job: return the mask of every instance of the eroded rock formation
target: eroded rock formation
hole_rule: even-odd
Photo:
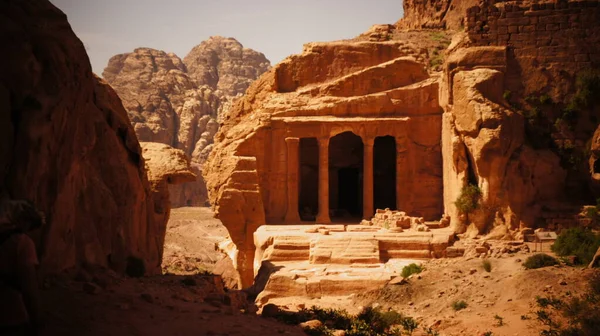
[[[448,29],[458,30],[466,26],[465,15],[467,9],[478,4],[479,0],[461,0],[457,1],[449,0],[403,0],[404,16],[396,25],[399,29],[421,29],[425,28]]]
[[[486,233],[492,225],[506,225],[513,229],[518,228],[522,221],[531,227],[539,209],[532,205],[556,199],[564,186],[565,172],[560,166],[558,156],[547,150],[536,151],[524,144],[524,118],[503,101],[504,76],[506,69],[506,49],[502,47],[461,48],[447,60],[445,78],[449,82],[441,89],[449,91],[444,95],[449,100],[442,102],[446,109],[443,126],[444,186],[446,208],[459,232],[464,232],[465,228],[459,227],[461,223],[474,225],[472,234]],[[480,209],[465,223],[466,218],[460,218],[454,203],[467,183],[478,186],[482,193]]]
[[[149,182],[142,152],[135,133],[119,97],[107,83],[94,76],[83,45],[71,29],[64,14],[46,0],[37,1],[5,1],[0,4],[0,42],[4,47],[4,57],[0,69],[0,163],[0,191],[5,197],[31,200],[46,214],[47,224],[38,238],[42,270],[52,272],[88,264],[114,267],[118,271],[124,270],[129,257],[143,259],[147,273],[160,273],[160,258],[169,208],[163,192],[157,199]],[[153,179],[162,179],[167,171],[153,173]]]
[[[558,229],[578,224],[576,217],[581,205],[589,201],[589,173],[585,148],[597,124],[598,110],[589,101],[578,98],[582,89],[592,90],[583,83],[599,65],[600,50],[594,47],[600,37],[600,28],[597,24],[600,13],[597,1],[532,3],[508,1],[492,2],[485,1],[466,10],[466,37],[458,35],[446,63],[440,99],[445,110],[443,130],[444,180],[445,207],[456,226],[459,218],[454,203],[462,187],[468,183],[477,185],[482,191],[481,207],[472,214],[472,234],[540,226]]]
[[[422,216],[429,220],[438,219],[442,213],[442,189],[441,142],[441,109],[437,101],[437,78],[429,76],[423,64],[416,61],[422,51],[413,49],[402,42],[335,42],[306,44],[303,54],[290,57],[260,78],[223,118],[224,126],[216,135],[217,143],[205,167],[205,176],[211,199],[218,216],[229,231],[239,251],[235,261],[245,287],[252,283],[254,248],[252,234],[261,224],[296,223],[302,219],[325,223],[336,217],[342,220],[346,216],[362,216],[370,219],[378,202],[374,195],[374,189],[381,185],[381,178],[391,178],[397,183],[383,183],[387,194],[400,196],[384,200],[414,215]],[[358,174],[364,174],[365,186],[351,192],[353,199],[363,199],[358,202],[345,198],[344,186],[359,183]],[[332,196],[329,205],[329,188]]]
[[[270,63],[262,53],[246,48],[234,38],[227,38],[219,36],[214,36],[194,47],[183,60],[187,67],[189,76],[200,85],[208,85],[221,100],[222,107],[220,112],[229,107],[235,98],[244,94],[251,83],[270,68]]]
[[[160,142],[182,150],[191,158],[192,167],[199,178],[194,182],[170,187],[173,206],[183,206],[187,205],[204,206],[207,200],[205,183],[201,175],[201,166],[212,148],[213,138],[219,126],[217,121],[219,113],[230,105],[232,100],[246,90],[250,82],[269,68],[270,64],[263,54],[242,47],[240,43],[231,38],[213,37],[191,50],[183,61],[174,54],[148,48],[139,48],[130,53],[112,56],[102,76],[112,85],[120,96],[134,126],[136,133],[141,141]]]
[[[559,229],[580,223],[568,216],[568,210],[578,213],[582,202],[589,202],[589,168],[594,172],[599,153],[594,142],[588,168],[585,146],[597,126],[598,109],[580,95],[593,89],[582,84],[581,74],[600,66],[598,45],[600,8],[597,1],[570,2],[472,1],[406,1],[406,17],[395,26],[377,25],[354,41],[308,44],[303,53],[286,59],[252,85],[245,96],[226,114],[205,171],[210,198],[239,251],[235,262],[246,286],[251,280],[252,235],[260,224],[310,222],[327,223],[336,216],[341,222],[358,215],[370,218],[375,208],[388,207],[431,222],[447,212],[454,232],[507,239],[524,234],[516,230],[543,227]],[[444,54],[396,40],[411,34],[402,28],[459,28]],[[467,213],[458,213],[455,203],[464,187],[471,184],[477,189],[478,204]],[[385,166],[396,166],[392,172],[377,167],[378,158],[392,158]],[[445,36],[439,31],[432,31],[419,35],[437,41]],[[391,136],[390,153],[376,139]],[[378,176],[394,188],[388,190],[378,182]],[[440,78],[433,69],[444,68]],[[357,174],[360,182],[354,183],[353,174]],[[378,202],[380,196],[392,202]],[[347,185],[359,185],[356,191]],[[430,71],[424,70],[427,61]],[[444,112],[440,119],[440,105]]]

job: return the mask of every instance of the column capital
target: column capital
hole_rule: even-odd
[[[371,137],[362,137],[363,145],[366,146],[373,147],[374,145],[375,138]]]
[[[299,143],[300,139],[301,138],[295,137],[286,137],[285,140],[286,143]]]
[[[319,137],[317,138],[319,146],[328,146],[330,141],[330,138],[328,137]]]

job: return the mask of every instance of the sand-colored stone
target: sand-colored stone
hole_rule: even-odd
[[[123,272],[129,256],[143,259],[147,273],[159,273],[166,221],[169,211],[165,193],[157,199],[149,183],[143,155],[134,130],[119,97],[107,83],[93,75],[83,44],[75,35],[69,25],[66,16],[47,1],[10,1],[0,3],[0,42],[5,56],[0,66],[0,158],[0,194],[16,199],[29,199],[46,214],[47,225],[36,239],[43,272],[55,272],[83,265],[108,266]]]
[[[148,177],[153,195],[154,203],[154,215],[157,221],[165,223],[160,229],[159,234],[162,238],[160,254],[162,259],[162,251],[164,244],[164,238],[166,233],[166,223],[168,223],[171,206],[168,186],[191,182],[196,180],[196,176],[190,168],[189,159],[182,150],[175,149],[167,145],[159,143],[141,142],[142,154],[145,160],[146,169],[148,173]]]
[[[307,44],[302,54],[289,57],[260,78],[223,118],[223,126],[216,137],[215,149],[204,168],[204,173],[209,193],[217,215],[228,229],[235,244],[247,251],[238,253],[247,263],[255,257],[251,235],[261,225],[297,221],[296,214],[288,215],[288,207],[295,212],[290,197],[297,193],[285,178],[294,175],[292,162],[298,160],[291,144],[292,138],[315,138],[318,144],[314,149],[318,171],[318,191],[313,198],[318,199],[318,212],[314,209],[317,223],[326,224],[331,220],[330,211],[337,201],[329,202],[329,194],[336,191],[336,179],[330,180],[328,171],[339,162],[337,149],[331,149],[336,135],[349,131],[359,137],[365,149],[364,154],[356,159],[369,163],[371,147],[378,136],[394,136],[397,155],[397,178],[403,192],[397,199],[396,206],[410,214],[438,220],[442,213],[441,180],[442,173],[440,148],[441,122],[441,109],[437,100],[438,83],[436,78],[429,77],[424,66],[411,57],[419,53],[400,42],[334,42]],[[369,179],[372,175],[369,164],[365,164],[364,172],[369,173],[364,184],[362,214],[368,219],[373,213],[373,190]],[[244,268],[247,276],[241,279],[247,287],[252,281],[252,267],[237,260],[238,268]]]
[[[454,232],[449,228],[432,230],[428,232],[419,231],[415,228],[399,232],[394,232],[383,227],[359,225],[314,226],[315,230],[307,230],[307,225],[266,225],[258,228],[254,234],[256,249],[254,265],[259,277],[268,274],[268,280],[264,279],[264,289],[257,299],[259,303],[265,303],[271,299],[292,296],[314,298],[325,296],[342,296],[375,289],[383,285],[401,272],[402,267],[417,259],[427,259],[447,256],[447,248],[454,242]],[[372,229],[370,231],[354,230],[360,226]],[[325,226],[330,228],[327,235],[321,234]]]
[[[478,47],[466,49],[460,49],[448,58],[441,91],[442,103],[445,108],[442,137],[444,164],[444,195],[446,212],[452,217],[451,223],[461,233],[467,228],[463,225],[473,225],[471,234],[482,233],[497,225],[507,225],[513,230],[521,225],[532,226],[537,209],[533,204],[556,198],[561,189],[566,174],[558,164],[558,157],[548,150],[533,150],[524,143],[524,118],[507,105],[503,98],[504,77],[506,66],[505,52],[502,47]],[[459,214],[454,204],[462,189],[467,183],[476,184],[482,191],[481,207],[467,218]]]

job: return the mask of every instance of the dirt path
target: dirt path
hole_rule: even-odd
[[[223,254],[215,249],[215,245],[226,238],[229,235],[226,229],[219,220],[214,218],[213,213],[210,208],[200,207],[186,207],[172,209],[165,239],[165,246],[163,260],[163,271],[175,274],[191,274],[206,271],[212,271],[215,263],[223,258]]]
[[[298,327],[287,326],[252,314],[245,314],[234,306],[240,303],[223,292],[222,288],[212,283],[212,277],[159,276],[139,279],[111,277],[107,280],[76,281],[66,280],[52,280],[42,292],[44,318],[46,322],[42,335],[202,335],[258,335],[262,336],[275,334],[292,335],[305,335]],[[104,287],[97,285],[100,281]]]

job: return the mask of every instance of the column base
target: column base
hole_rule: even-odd
[[[316,218],[316,224],[327,224],[331,223],[331,220],[328,214],[324,215],[318,214]]]

